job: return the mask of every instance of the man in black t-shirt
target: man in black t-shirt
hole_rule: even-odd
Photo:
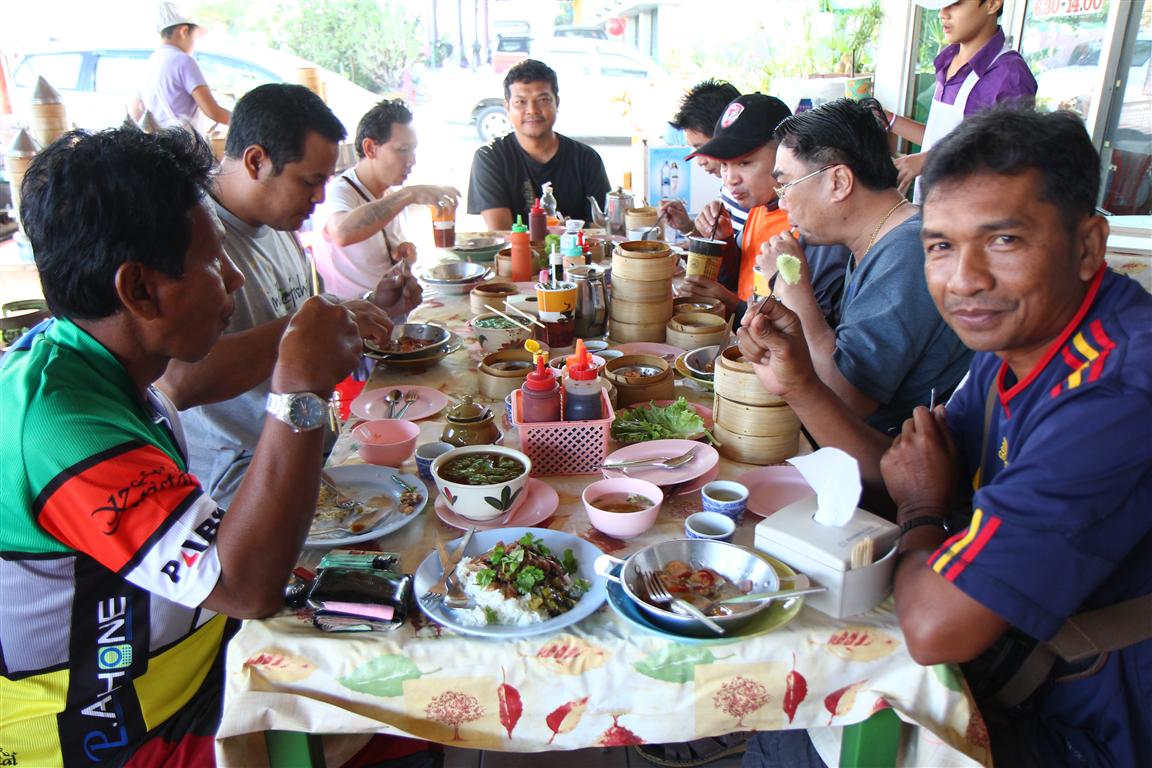
[[[511,68],[504,79],[505,106],[514,131],[478,149],[474,156],[469,186],[467,211],[471,214],[482,214],[489,230],[509,230],[519,214],[527,225],[529,210],[545,182],[552,183],[558,211],[565,216],[591,221],[588,195],[602,202],[610,187],[602,159],[594,149],[553,131],[559,102],[557,74],[544,63],[528,58]]]

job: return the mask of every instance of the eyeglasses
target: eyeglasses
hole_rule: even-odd
[[[775,187],[774,192],[778,199],[783,200],[786,196],[788,190],[795,185],[801,182],[814,177],[837,165],[838,164],[830,164],[791,182]]]

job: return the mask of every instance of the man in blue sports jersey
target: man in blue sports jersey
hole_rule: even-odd
[[[895,578],[896,606],[911,655],[922,664],[961,663],[986,716],[995,763],[1016,766],[1087,765],[1152,765],[1152,634],[1147,606],[1130,612],[1131,636],[1114,650],[1071,662],[1058,658],[1037,687],[1017,688],[1019,704],[1009,709],[985,706],[984,694],[1005,694],[1022,658],[1038,645],[1051,642],[1070,617],[1146,597],[1152,587],[1152,298],[1136,282],[1109,271],[1103,262],[1109,224],[1094,211],[1099,179],[1099,159],[1080,120],[1070,113],[994,111],[971,117],[935,147],[924,173],[923,237],[927,284],[940,313],[966,344],[977,351],[968,376],[945,407],[917,408],[881,460],[877,441],[857,445],[863,472],[880,469],[902,528]],[[810,372],[796,316],[775,303],[744,332],[759,335],[781,395],[802,397],[806,408],[836,408]],[[970,497],[961,520],[950,519],[949,510]]]
[[[944,318],[976,354],[967,380],[944,408],[917,410],[882,461],[882,472],[904,531],[896,577],[897,607],[912,655],[923,663],[976,661],[973,686],[995,685],[989,651],[1049,641],[1070,616],[1146,595],[1152,588],[1152,298],[1136,282],[1109,271],[1103,263],[1109,223],[1095,211],[1100,161],[1080,120],[1070,113],[1009,112],[972,117],[936,147],[922,177],[927,285]],[[1145,639],[1074,664],[1057,660],[1044,685],[1010,716],[991,720],[992,747],[999,763],[1015,765],[1151,765],[1152,753],[1152,617],[1142,609]],[[953,534],[941,524],[957,482],[972,495],[970,522]]]

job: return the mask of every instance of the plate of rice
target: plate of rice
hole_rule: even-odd
[[[421,608],[431,619],[461,634],[490,637],[521,637],[551,632],[578,622],[598,609],[606,600],[606,586],[603,578],[595,574],[593,563],[602,552],[592,543],[571,534],[547,529],[519,527],[477,531],[456,569],[465,590],[474,598],[474,606],[462,609],[450,609],[440,605]],[[415,571],[415,594],[422,594],[444,575],[438,554],[433,550]]]

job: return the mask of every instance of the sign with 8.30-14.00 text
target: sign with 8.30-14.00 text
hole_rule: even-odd
[[[1031,16],[1033,20],[1037,19],[1086,15],[1100,14],[1107,10],[1109,0],[1036,0],[1033,6]]]

